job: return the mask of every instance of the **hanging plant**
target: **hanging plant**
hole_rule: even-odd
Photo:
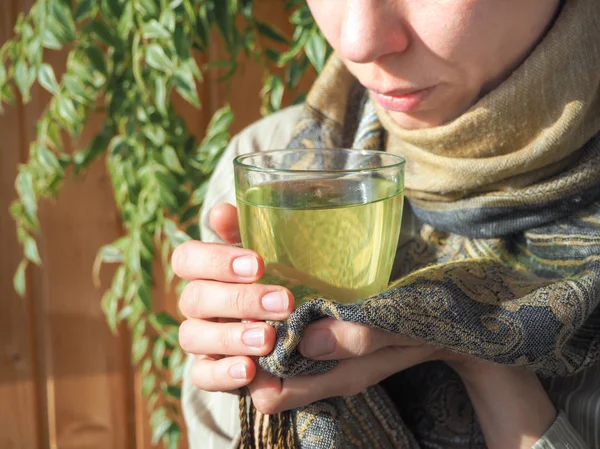
[[[0,48],[0,104],[17,102],[17,91],[22,102],[30,101],[32,86],[37,82],[52,96],[38,123],[35,141],[31,142],[28,161],[20,166],[16,182],[18,197],[11,207],[24,257],[14,277],[15,290],[24,295],[27,265],[41,263],[35,239],[39,231],[38,202],[57,195],[66,176],[84,176],[87,167],[96,160],[104,157],[123,228],[123,236],[99,250],[93,272],[96,278],[103,264],[116,264],[115,274],[101,304],[109,326],[114,332],[122,321],[131,329],[133,362],[141,372],[143,396],[147,397],[154,443],[162,440],[167,448],[177,448],[181,437],[177,419],[184,355],[177,342],[178,319],[163,312],[156,313],[152,308],[153,266],[160,259],[167,285],[172,285],[173,275],[168,259],[174,247],[187,240],[200,238],[197,220],[210,176],[229,141],[234,112],[226,104],[214,114],[203,139],[199,142],[190,132],[182,116],[173,108],[172,97],[178,96],[198,109],[201,105],[197,87],[206,71],[227,68],[222,80],[227,83],[236,72],[242,55],[265,65],[262,113],[267,114],[280,109],[285,91],[295,91],[310,67],[320,72],[330,52],[303,0],[283,0],[295,32],[289,37],[254,15],[254,0],[37,0],[27,14],[20,15],[15,25],[15,36]],[[92,114],[103,114],[104,122],[89,144],[68,153],[64,138],[76,143]],[[198,66],[199,56],[212,46],[216,28],[226,50],[227,59]],[[67,52],[66,68],[60,78],[44,59],[46,50]],[[303,101],[303,94],[296,91],[294,103]]]

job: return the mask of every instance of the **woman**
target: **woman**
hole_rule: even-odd
[[[324,424],[328,423],[307,405],[331,397],[351,397],[399,372],[384,386],[396,405],[409,430],[405,446],[519,448],[588,447],[562,411],[558,413],[532,370],[554,377],[547,387],[592,447],[600,447],[600,368],[599,270],[595,263],[600,252],[595,201],[600,195],[595,172],[587,169],[600,149],[600,14],[594,0],[512,0],[497,2],[482,0],[308,0],[312,13],[336,53],[313,88],[305,107],[289,109],[259,122],[233,140],[213,178],[202,217],[204,242],[188,242],[174,252],[173,269],[181,277],[192,281],[182,294],[180,307],[187,319],[180,329],[180,345],[192,355],[184,382],[184,405],[192,448],[233,448],[238,446],[237,396],[226,394],[248,384],[255,408],[265,414],[304,407]],[[293,296],[283,287],[252,284],[262,276],[262,259],[250,250],[210,242],[239,242],[235,208],[223,204],[235,202],[231,161],[237,154],[289,146],[381,148],[404,155],[407,160],[407,197],[418,219],[408,211],[397,259],[396,278],[403,278],[393,299],[401,312],[390,326],[326,319],[309,324],[298,349],[309,360],[342,360],[334,369],[318,376],[296,376],[281,380],[257,368],[253,356],[265,356],[275,348],[275,330],[263,320],[285,320],[293,309]],[[450,304],[441,331],[424,333],[413,326],[436,301]],[[447,405],[451,392],[465,389],[478,420],[458,415],[471,407],[463,403]],[[453,412],[441,420],[428,406],[444,384],[444,402]],[[586,228],[578,242],[566,244],[551,226],[569,230]],[[420,302],[406,300],[421,280],[409,275],[416,273],[439,290],[421,290]],[[351,443],[339,428],[331,440],[349,447],[371,447],[366,439]],[[299,438],[302,447],[319,447],[313,437],[331,437],[313,434]],[[495,340],[494,332],[508,322],[507,342]],[[420,401],[425,405],[417,412],[405,404]],[[377,404],[387,404],[385,397],[376,389]],[[457,431],[466,422],[477,430]],[[584,224],[567,222],[574,216]],[[565,381],[564,374],[577,374]]]

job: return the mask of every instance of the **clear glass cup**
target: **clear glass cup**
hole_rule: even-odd
[[[404,159],[386,152],[346,149],[287,149],[241,155],[234,160],[237,204],[243,246],[256,251],[263,257],[265,264],[264,282],[279,284],[290,288],[295,295],[297,306],[304,301],[307,292],[317,293],[341,303],[353,303],[385,290],[388,284],[399,239],[403,205]]]

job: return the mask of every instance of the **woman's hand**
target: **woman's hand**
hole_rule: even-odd
[[[308,326],[299,348],[301,354],[308,358],[320,360],[341,360],[333,369],[323,375],[303,375],[281,380],[261,370],[249,387],[254,405],[261,413],[270,414],[303,406],[329,397],[357,395],[366,388],[380,382],[391,375],[423,362],[440,359],[445,351],[406,337],[356,324],[330,319],[323,319]]]
[[[484,434],[488,449],[529,449],[540,439],[552,424],[556,417],[556,410],[542,386],[535,373],[521,368],[495,364],[488,362],[465,357],[448,362],[450,366],[458,373],[464,384]]]
[[[184,350],[198,357],[192,372],[193,382],[198,388],[208,391],[230,391],[249,384],[253,400],[258,410],[264,413],[273,413],[308,404],[327,397],[353,395],[395,373],[422,362],[435,359],[441,351],[405,337],[355,324],[328,319],[314,323],[307,328],[299,350],[306,357],[323,360],[342,360],[335,369],[321,376],[299,376],[283,381],[265,372],[256,373],[256,366],[252,356],[261,356],[272,352],[275,340],[275,331],[263,320],[285,320],[294,308],[293,295],[283,287],[254,284],[263,274],[263,261],[255,252],[232,246],[197,242],[187,242],[176,249],[173,258],[173,269],[177,275],[191,281],[183,291],[180,301],[180,308],[186,319],[180,327],[180,344]],[[213,209],[210,216],[211,226],[222,239],[230,243],[240,242],[236,208],[230,205],[220,205]]]
[[[255,376],[256,366],[252,356],[261,356],[272,352],[275,340],[275,331],[265,320],[285,320],[294,308],[293,295],[284,287],[254,284],[263,274],[263,262],[260,256],[252,251],[233,246],[190,241],[179,246],[173,254],[172,263],[174,271],[179,277],[190,281],[182,293],[179,306],[186,319],[180,327],[179,336],[180,345],[187,352],[198,356],[192,374],[194,383],[201,389],[209,391],[227,391],[237,389],[248,384]],[[229,205],[220,205],[211,212],[211,225],[226,242],[235,243],[239,241],[236,209]]]

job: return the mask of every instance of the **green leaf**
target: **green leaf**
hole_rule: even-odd
[[[199,218],[201,206],[201,204],[196,204],[191,206],[181,215],[180,220],[179,218],[180,223],[185,223],[190,220],[194,219],[194,222],[197,222]]]
[[[305,47],[305,51],[307,56],[317,72],[320,73],[324,67],[326,62],[327,52],[327,45],[324,38],[316,31],[311,35],[306,43]]]
[[[59,86],[56,79],[53,68],[48,64],[43,63],[40,67],[38,72],[38,76],[39,82],[44,88],[54,95],[58,95],[60,92]]]
[[[129,41],[130,33],[135,30],[139,30],[136,22],[134,18],[134,8],[132,2],[127,2],[124,9],[119,18],[119,21],[117,27],[118,36],[123,40]]]
[[[302,60],[304,63],[300,62],[297,60],[292,60],[286,68],[285,75],[287,82],[287,89],[295,89],[298,85],[307,67],[308,59],[306,58]]]
[[[30,88],[28,71],[28,67],[25,61],[19,60],[15,66],[15,81],[23,98],[23,101],[27,102],[30,98],[29,90]]]
[[[148,374],[152,368],[152,360],[148,358],[147,358],[145,359],[144,359],[140,367],[140,374],[143,376],[149,375]]]
[[[174,31],[174,38],[175,50],[178,57],[183,61],[185,61],[189,59],[191,55],[190,50],[190,45],[189,36],[187,36],[184,27],[181,25],[177,25]]]
[[[152,432],[152,445],[156,445],[171,426],[173,423],[165,416],[163,420],[158,421],[153,427]]]
[[[56,26],[59,32],[53,31],[61,43],[65,44],[75,39],[76,35],[76,28],[69,7],[61,1],[51,1],[49,4],[49,10],[50,16],[47,24],[52,28]]]
[[[295,97],[292,102],[292,105],[297,105],[305,102],[307,97],[306,93],[302,93]]]
[[[114,245],[105,245],[99,250],[97,254],[96,259],[100,264],[105,263],[122,263],[124,259],[123,258],[123,254],[122,250],[118,248]]]
[[[135,341],[134,339],[133,345],[133,349],[132,354],[133,358],[133,362],[137,365],[145,354],[148,348],[149,344],[149,337],[142,337]]]
[[[144,136],[148,138],[154,145],[158,147],[162,146],[165,142],[167,137],[165,132],[163,128],[158,126],[148,125],[143,128],[143,132]]]
[[[63,120],[68,124],[72,126],[79,123],[80,119],[72,100],[63,96],[57,97],[57,101],[58,113]]]
[[[148,410],[150,410],[154,409],[159,398],[159,395],[156,390],[149,395],[147,402],[147,406]]]
[[[80,0],[73,14],[73,18],[75,22],[78,22],[92,16],[94,12],[97,7],[97,0]]]
[[[241,11],[245,18],[252,18],[253,16],[253,4],[254,0],[241,0]]]
[[[153,19],[143,25],[142,30],[142,36],[146,39],[170,39],[171,35],[168,30],[164,27],[163,27],[157,20]]]
[[[153,428],[155,427],[162,422],[167,419],[166,407],[160,407],[156,409],[152,413],[150,417],[150,424]]]
[[[110,11],[110,15],[116,18],[120,17],[122,14],[122,8],[120,4],[120,0],[106,0],[106,3]]]
[[[266,48],[265,52],[265,56],[271,61],[277,64],[279,63],[282,54],[270,48]]]
[[[154,363],[157,368],[163,367],[162,366],[162,360],[164,356],[166,348],[166,346],[165,341],[159,338],[154,344],[152,354]]]
[[[152,44],[147,47],[146,53],[146,57],[145,59],[148,65],[158,70],[168,73],[172,71],[173,64],[162,48],[157,44]]]
[[[2,86],[6,83],[7,79],[7,72],[5,67],[0,57],[0,86]]]
[[[69,94],[79,101],[83,103],[89,103],[93,101],[93,99],[86,89],[84,85],[81,83],[80,79],[68,73],[63,76],[62,81],[63,85],[67,90]]]
[[[290,17],[290,23],[297,25],[306,26],[311,25],[315,22],[310,11],[306,5],[304,5],[293,13]]]
[[[164,312],[160,312],[156,314],[155,315],[156,322],[162,326],[169,326],[178,327],[180,323],[175,319],[168,314]]]
[[[234,116],[230,105],[226,105],[215,112],[212,117],[207,128],[207,135],[212,136],[223,132],[228,131],[233,121]]]
[[[89,46],[84,49],[84,52],[91,64],[94,69],[105,75],[108,73],[104,54],[100,48],[95,46]]]
[[[126,276],[127,270],[126,272],[126,267],[122,265],[117,270],[113,278],[112,285],[111,289],[115,295],[119,298],[124,297],[125,293],[125,284]]]
[[[143,318],[138,321],[134,326],[132,330],[132,340],[134,343],[141,339],[145,332],[146,328],[146,322],[145,318]]]
[[[166,166],[171,170],[177,173],[181,173],[181,174],[185,173],[180,161],[174,148],[170,146],[165,146],[162,151],[163,159]]]
[[[177,449],[179,445],[180,435],[181,437],[181,432],[177,425],[173,422],[169,428],[166,432],[164,438],[166,449]]]
[[[138,287],[137,294],[138,298],[139,298],[147,311],[151,311],[152,306],[151,293],[151,292],[148,286],[144,284],[142,284]]]
[[[164,390],[167,395],[175,399],[181,399],[181,387],[174,385],[168,385]]]
[[[147,374],[144,378],[142,382],[142,394],[145,398],[146,397],[150,395],[154,389],[156,382],[156,375],[152,374]]]
[[[58,50],[62,50],[62,44],[53,32],[49,28],[45,28],[42,33],[41,38],[41,42],[43,47],[47,49]]]
[[[208,182],[204,181],[192,194],[191,200],[192,204],[200,205],[203,203],[206,193],[208,189]]]
[[[167,115],[167,80],[163,77],[157,77],[155,80],[155,96],[154,100],[158,110],[162,115]]]
[[[199,224],[195,223],[187,227],[185,232],[191,240],[201,240],[200,235],[200,229]]]
[[[234,17],[234,13],[229,9],[230,0],[221,0],[214,2],[213,11],[217,27],[221,33],[226,43],[230,46],[234,43],[233,31],[234,23],[233,25]]]
[[[45,170],[50,173],[56,174],[63,171],[60,163],[52,151],[49,150],[41,144],[36,148],[37,159]]]
[[[184,1],[185,8],[188,12],[188,16],[195,18],[197,17],[195,30],[196,43],[203,52],[208,46],[210,42],[211,34],[210,36],[211,23],[209,23],[207,16],[207,9],[206,4],[202,5],[197,15],[196,14],[188,0]]]
[[[145,14],[146,18],[151,17],[156,17],[158,13],[158,4],[159,3],[154,0],[138,0],[137,4],[136,6],[140,5],[142,10]]]
[[[28,264],[27,260],[22,260],[19,264],[14,276],[13,280],[13,284],[14,288],[18,295],[22,297],[25,296],[26,290],[25,274]]]
[[[190,240],[190,237],[186,234],[178,229],[174,223],[170,220],[167,220],[164,227],[164,231],[166,235],[169,239],[173,248],[174,248],[185,242]]]
[[[172,374],[183,365],[183,352],[179,346],[178,346],[173,349],[173,350],[169,358],[168,367],[169,370]]]
[[[283,82],[281,78],[277,76],[273,76],[273,79],[271,85],[270,100],[270,104],[274,111],[281,109],[281,105],[284,91],[284,87]]]
[[[197,108],[200,108],[201,105],[193,75],[190,70],[179,69],[174,75],[173,80],[175,84],[177,92],[186,100],[191,104]]]
[[[39,255],[36,241],[31,237],[27,237],[24,243],[24,254],[27,260],[37,265],[41,265],[41,260]]]
[[[131,317],[135,310],[135,308],[131,305],[126,305],[126,306],[122,308],[117,317],[119,321],[121,321]]]
[[[108,325],[113,333],[116,334],[118,321],[117,317],[118,307],[118,299],[111,290],[105,292],[101,301],[101,307],[106,317]]]
[[[24,208],[25,214],[36,228],[38,227],[37,212],[37,200],[33,186],[33,176],[27,171],[21,170],[18,176],[15,184]]]
[[[113,32],[105,22],[99,19],[97,19],[90,23],[90,28],[93,33],[105,44],[111,47],[118,47],[120,43],[118,39],[113,35]]]
[[[160,17],[160,24],[165,28],[171,33],[173,33],[175,29],[176,23],[176,17],[174,12],[172,8],[168,8],[163,10]]]
[[[289,46],[290,42],[281,31],[270,25],[266,23],[258,21],[255,21],[255,25],[259,34],[274,41],[281,43],[288,44]]]

